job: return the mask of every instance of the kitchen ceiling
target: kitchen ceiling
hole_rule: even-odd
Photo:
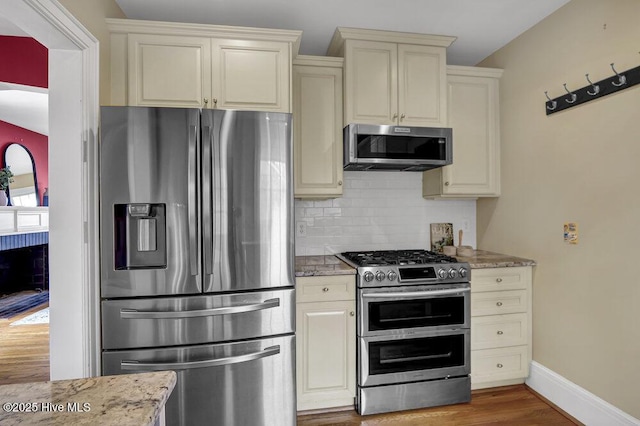
[[[116,0],[127,17],[133,19],[260,27],[303,30],[300,54],[324,56],[336,27],[347,27],[377,29],[454,36],[458,38],[447,50],[447,63],[454,65],[475,65],[562,6],[570,0],[352,0]]]

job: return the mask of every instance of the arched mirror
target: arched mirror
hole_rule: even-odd
[[[23,146],[16,143],[12,143],[5,148],[4,157],[5,166],[9,166],[13,175],[13,182],[10,183],[8,192],[10,205],[17,206],[38,206],[37,182],[34,162],[31,153]]]

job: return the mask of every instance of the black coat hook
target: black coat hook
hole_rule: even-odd
[[[550,104],[546,106],[547,110],[551,111],[555,110],[557,106],[557,102],[556,101],[549,98],[548,93],[546,90],[544,93],[547,99]]]
[[[600,91],[600,86],[595,84],[590,80],[588,72],[587,74],[585,74],[587,80],[591,85],[593,89],[593,91],[590,91],[587,89],[586,93],[592,96],[593,96],[597,95]]]
[[[619,87],[625,84],[626,84],[626,77],[627,76],[618,74],[614,67],[614,63],[611,63],[610,65],[612,69],[618,78],[618,82],[612,82],[613,85],[617,87]]]
[[[565,98],[565,101],[570,104],[571,104],[575,103],[577,99],[577,95],[568,90],[567,87],[566,83],[563,84],[565,90],[570,96],[570,98]]]
[[[566,93],[551,100],[545,91],[546,98],[545,107],[546,115],[551,115],[587,102],[598,99],[640,84],[640,66],[626,70],[621,73],[617,72],[612,62],[611,67],[615,74],[611,76],[596,82],[592,82],[588,74],[585,74],[586,79],[589,84],[574,91],[569,90],[565,82],[564,87]]]

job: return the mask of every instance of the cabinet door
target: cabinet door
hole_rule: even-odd
[[[345,62],[345,115],[344,124],[354,123],[387,124],[393,125],[397,123],[398,110],[397,95],[397,44],[356,40],[348,40],[346,43]]]
[[[212,39],[212,102],[210,106],[214,108],[231,109],[257,110],[279,112],[290,112],[290,60],[289,43],[278,42]]]
[[[200,107],[204,105],[204,99],[209,97],[211,92],[210,43],[210,38],[167,36],[140,34],[129,34],[128,39],[128,59],[129,63],[128,80],[128,104],[134,106]]]
[[[499,70],[475,70],[471,67],[448,67],[455,68],[457,74],[449,73],[447,87],[449,127],[453,127],[453,164],[442,168],[426,171],[423,176],[423,195],[428,198],[430,196],[455,197],[479,197],[500,196],[500,147],[499,124],[499,78],[472,74],[477,73],[494,73],[499,76]]]
[[[337,197],[342,195],[343,163],[342,128],[342,68],[306,66],[293,66],[294,158],[294,194],[296,198],[318,198]]]
[[[398,49],[398,99],[399,125],[441,127],[447,125],[446,110],[447,101],[446,96],[446,49],[439,47],[399,44]]]
[[[448,82],[449,96],[449,113],[450,125],[453,129],[455,147],[453,157],[453,164],[443,170],[445,182],[450,182],[444,189],[444,194],[464,194],[499,195],[498,163],[499,143],[497,121],[498,117],[497,104],[498,80],[490,78],[451,75]]]
[[[356,342],[355,329],[355,301],[337,301],[331,302],[297,303],[296,358],[297,390],[297,410],[305,410],[350,405],[354,404],[355,390],[355,346]]]

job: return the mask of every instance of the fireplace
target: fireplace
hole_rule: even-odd
[[[39,238],[32,234],[28,239],[20,238],[20,235],[4,236],[0,237],[0,273],[0,295],[4,295],[29,290],[49,290],[48,251],[48,238]]]

